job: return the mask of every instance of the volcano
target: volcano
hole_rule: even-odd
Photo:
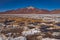
[[[17,10],[11,10],[4,12],[0,12],[0,14],[60,14],[60,10],[53,10],[51,11],[43,9],[40,9],[30,6],[29,7],[16,9]]]

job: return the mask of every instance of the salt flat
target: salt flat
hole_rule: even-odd
[[[60,16],[60,14],[0,14],[0,16],[3,15],[14,16],[29,16],[33,17],[34,15],[34,17],[39,16]]]

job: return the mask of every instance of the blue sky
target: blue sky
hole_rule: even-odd
[[[0,12],[10,10],[21,8],[22,8],[26,7],[31,6],[42,9],[52,10],[56,9],[60,9],[60,0],[0,0]]]

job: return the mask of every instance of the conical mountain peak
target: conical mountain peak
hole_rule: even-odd
[[[0,12],[0,14],[60,14],[60,10],[48,11],[50,10],[41,9],[31,6],[29,6],[29,7],[17,9],[15,10],[11,10],[4,12]]]

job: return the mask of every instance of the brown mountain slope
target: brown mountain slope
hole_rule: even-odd
[[[0,12],[0,14],[60,14],[60,10],[52,10],[52,11],[41,9],[35,8],[31,6],[29,7],[23,8],[15,10],[11,10],[4,12]]]
[[[15,10],[5,11],[7,12],[1,12],[4,14],[45,14],[50,12],[48,10],[40,9],[32,7],[26,7],[28,8],[23,8]]]
[[[60,10],[53,10],[49,13],[54,14],[60,14]]]

